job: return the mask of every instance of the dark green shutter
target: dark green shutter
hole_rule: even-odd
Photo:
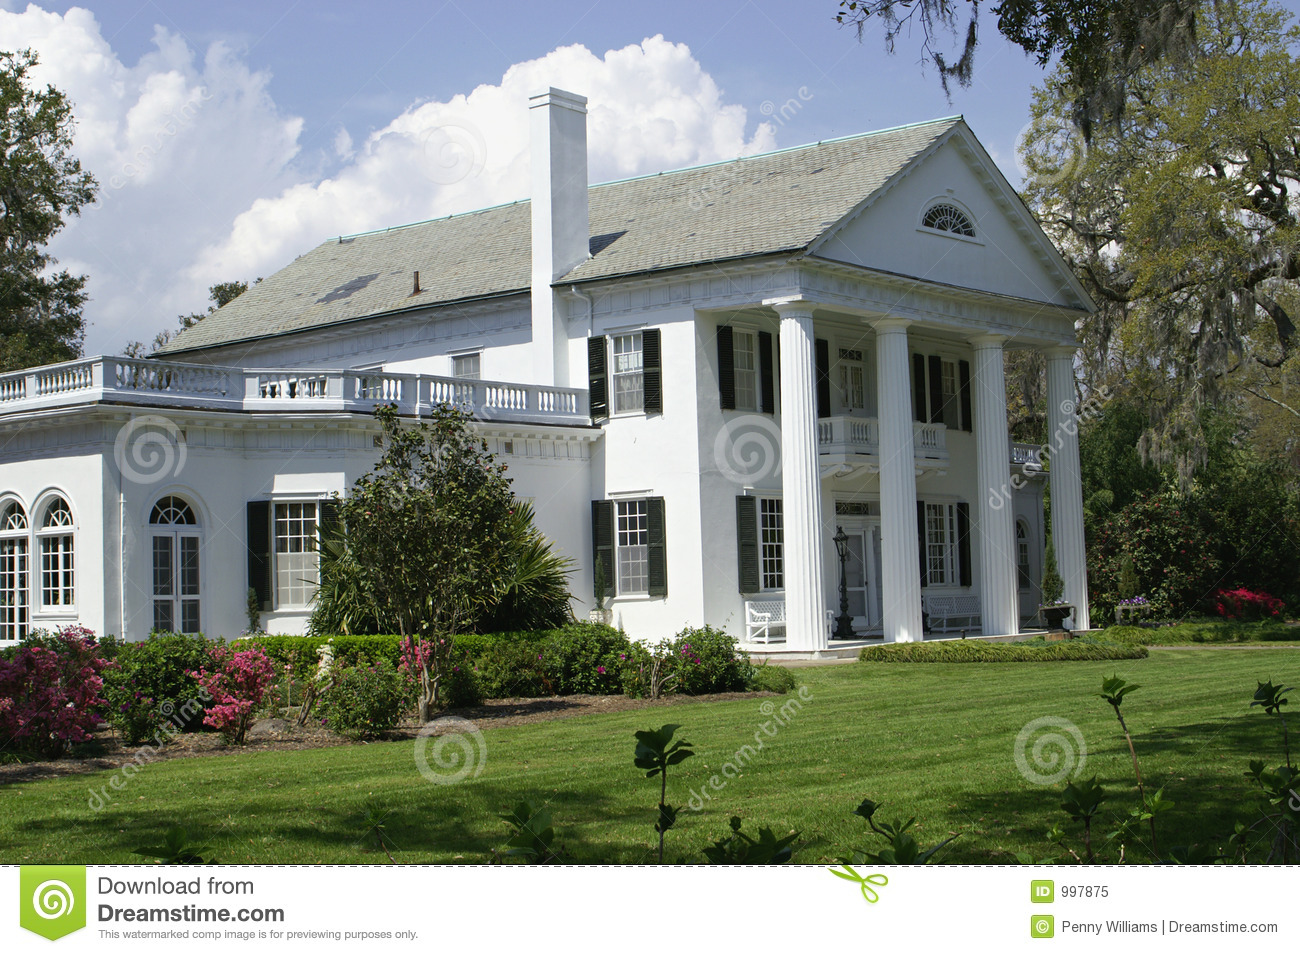
[[[607,375],[607,340],[605,336],[592,336],[588,340],[589,402],[592,422],[609,417],[608,373]]]
[[[718,352],[720,405],[722,410],[733,410],[736,406],[734,370],[734,340],[732,327],[723,325],[717,329],[717,348]]]
[[[920,578],[920,585],[924,587],[928,586],[928,569],[926,538],[925,505],[923,501],[917,500],[917,515],[918,535],[920,556],[919,560]]]
[[[824,339],[815,339],[817,418],[831,417],[831,388],[829,342]]]
[[[968,432],[972,431],[971,369],[969,361],[961,360],[959,365],[960,413],[960,425],[961,429]]]
[[[248,561],[248,586],[255,591],[257,600],[263,612],[273,610],[272,571],[271,506],[270,501],[248,501],[246,508],[247,547]]]
[[[971,548],[970,543],[970,525],[969,504],[960,501],[957,505],[957,524],[960,585],[966,587],[972,586]]]
[[[944,411],[942,372],[942,360],[939,356],[931,355],[928,359],[929,380],[928,386],[930,401],[930,423],[942,423]]]
[[[925,358],[922,354],[914,354],[912,371],[913,409],[914,420],[924,422],[928,420],[926,411]]]
[[[615,537],[614,528],[614,505],[612,501],[592,501],[592,531],[594,560],[603,564],[606,587],[605,597],[615,596],[615,575],[614,552]]]
[[[643,408],[646,413],[662,413],[661,337],[660,329],[647,329],[642,332],[643,364]]]
[[[760,409],[763,414],[775,414],[775,388],[773,346],[773,336],[767,332],[758,332],[758,340],[760,383]]]
[[[758,533],[757,497],[742,495],[736,498],[737,547],[738,557],[739,589],[742,594],[758,593],[761,588]]]
[[[667,593],[666,548],[666,527],[665,502],[663,497],[647,498],[648,574],[648,594],[652,597],[665,597]]]
[[[334,532],[339,528],[340,518],[339,501],[331,496],[318,500],[318,530],[322,537]]]

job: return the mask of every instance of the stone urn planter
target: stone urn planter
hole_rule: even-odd
[[[610,625],[612,618],[612,610],[608,609],[594,609],[589,612],[588,621],[594,624]]]
[[[1052,631],[1065,631],[1064,620],[1073,615],[1074,607],[1070,604],[1053,604],[1040,606],[1040,614],[1047,628]]]

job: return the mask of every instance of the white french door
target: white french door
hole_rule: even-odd
[[[200,550],[200,536],[191,532],[155,532],[152,541],[153,567],[153,630],[160,632],[197,633],[201,631],[199,554]]]

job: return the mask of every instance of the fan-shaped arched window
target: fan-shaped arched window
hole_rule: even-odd
[[[974,224],[965,212],[953,205],[946,203],[938,203],[928,208],[921,223],[928,228],[952,233],[966,237],[975,238]]]
[[[201,631],[200,596],[200,560],[201,538],[194,509],[181,497],[170,495],[159,498],[151,512],[153,623],[153,630],[159,632],[197,633]]]
[[[26,512],[18,500],[10,500],[0,508],[0,640],[17,640],[27,636],[29,623],[29,525]]]
[[[44,610],[72,609],[75,605],[75,522],[68,502],[61,496],[56,495],[45,504],[36,534],[40,558],[40,607]]]

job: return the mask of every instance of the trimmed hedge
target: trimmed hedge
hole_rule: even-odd
[[[1146,658],[1149,654],[1144,646],[1120,645],[1081,639],[1037,644],[1017,643],[994,643],[977,640],[899,643],[863,648],[859,658],[861,662],[905,663],[971,663],[1085,661],[1095,661]]]
[[[1108,627],[1101,635],[1102,640],[1128,645],[1163,646],[1217,644],[1242,644],[1287,641],[1300,641],[1300,628],[1272,621],[1254,622],[1223,622],[1183,623],[1173,626],[1143,627],[1128,625]]]

